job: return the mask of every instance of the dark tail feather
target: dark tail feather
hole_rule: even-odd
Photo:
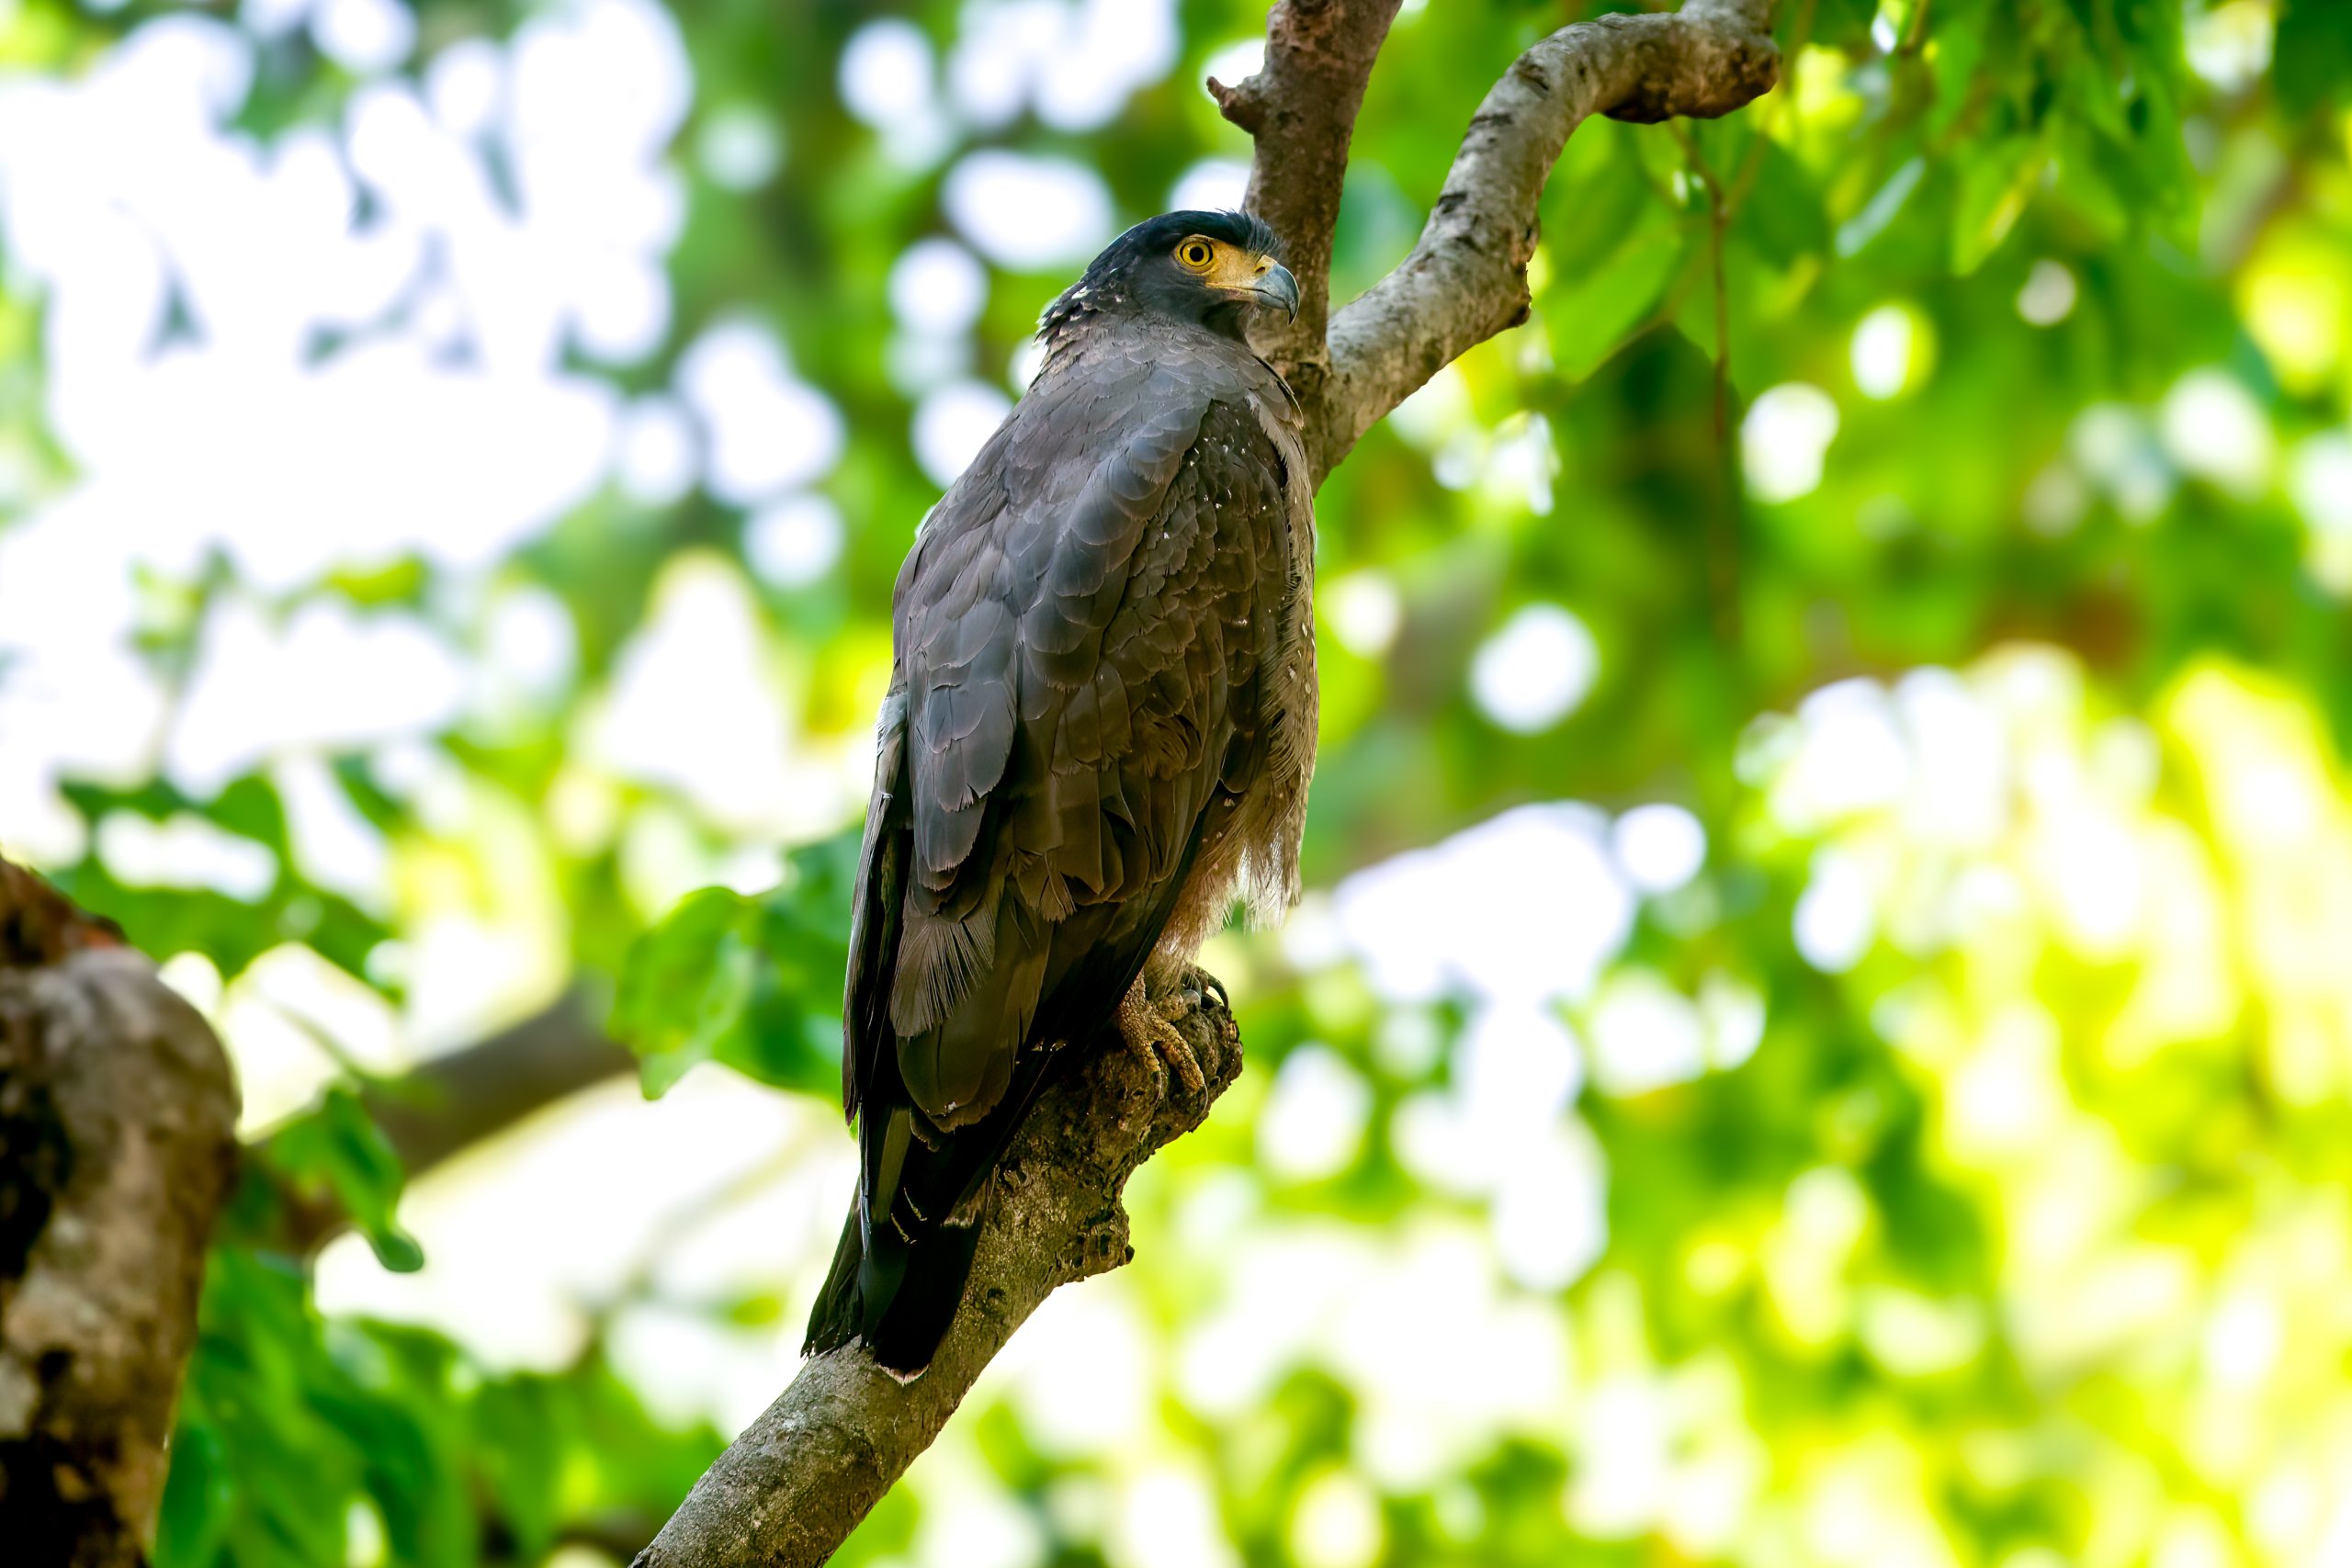
[[[862,1336],[878,1365],[906,1377],[919,1373],[928,1365],[956,1314],[977,1250],[979,1224],[931,1226],[912,1244],[887,1231],[868,1255],[854,1209],[846,1221],[831,1270],[811,1315],[803,1355],[822,1354]]]
[[[911,1377],[927,1368],[956,1315],[976,1256],[980,1225],[977,1223],[965,1225],[940,1225],[922,1237],[919,1244],[902,1248],[887,1245],[878,1250],[901,1252],[895,1261],[898,1277],[884,1306],[864,1333],[876,1363],[901,1376]]]
[[[926,1368],[955,1318],[971,1269],[985,1216],[987,1183],[1030,1109],[1069,1052],[1036,1052],[1018,1066],[1004,1105],[980,1123],[959,1132],[939,1150],[910,1146],[894,1210],[906,1215],[911,1239],[888,1214],[878,1219],[870,1238],[864,1234],[854,1199],[830,1270],[813,1310],[802,1354],[822,1354],[862,1336],[879,1365],[910,1378]],[[918,1204],[903,1201],[918,1190],[925,1196]],[[970,1223],[942,1223],[951,1214]]]
[[[860,1330],[861,1312],[858,1281],[863,1255],[856,1208],[853,1204],[827,1278],[813,1309],[802,1351],[804,1357],[824,1353],[849,1342]]]

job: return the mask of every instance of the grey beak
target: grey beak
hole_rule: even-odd
[[[1256,302],[1265,308],[1282,310],[1290,320],[1295,321],[1300,299],[1299,287],[1294,275],[1281,264],[1271,264],[1267,271],[1256,279],[1252,291]]]

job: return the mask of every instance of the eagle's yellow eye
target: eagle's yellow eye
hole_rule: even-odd
[[[1176,255],[1181,265],[1193,271],[1206,271],[1213,258],[1212,245],[1204,239],[1195,237],[1185,240],[1177,249]]]

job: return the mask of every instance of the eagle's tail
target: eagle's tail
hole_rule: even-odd
[[[829,1273],[813,1307],[802,1350],[804,1357],[824,1353],[847,1343],[858,1334],[863,1316],[858,1278],[864,1252],[858,1212],[854,1204],[847,1217]]]
[[[811,1319],[803,1354],[821,1354],[862,1337],[876,1363],[904,1380],[925,1371],[956,1316],[977,1250],[979,1224],[935,1226],[912,1243],[901,1238],[886,1224],[869,1258],[854,1208],[845,1223],[833,1264]]]
[[[1071,1046],[1108,1036],[1117,1006],[1140,974],[1202,848],[1208,812],[1193,827],[1183,855],[1153,900],[1075,976],[1064,978],[1061,996],[1033,1021],[1037,1039],[1065,1043],[1049,1048],[1030,1043],[1017,1053],[1009,1086],[996,1107],[976,1122],[944,1133],[916,1131],[916,1112],[896,1072],[896,1041],[886,1034],[875,1055],[878,1070],[857,1104],[862,1179],[826,1281],[813,1310],[802,1354],[821,1354],[862,1338],[879,1365],[908,1380],[927,1369],[956,1317],[974,1263],[993,1175],[1033,1105],[1057,1076],[1084,1053]]]
[[[913,1138],[876,1137],[873,1154],[879,1159],[847,1216],[831,1266],[812,1312],[802,1354],[820,1355],[862,1337],[878,1365],[907,1380],[926,1370],[956,1314],[974,1262],[986,1207],[986,1185],[1049,1076],[1048,1069],[1068,1052],[1031,1051],[1017,1066],[1004,1103],[979,1122],[947,1134],[934,1149]],[[862,1222],[863,1198],[869,1191],[887,1195],[870,1225]],[[861,1114],[875,1115],[880,1109],[869,1102]]]

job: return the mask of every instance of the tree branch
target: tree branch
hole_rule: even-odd
[[[634,1072],[638,1061],[627,1049],[611,1040],[591,1021],[586,1001],[578,991],[569,991],[548,1008],[470,1045],[424,1061],[391,1085],[368,1090],[364,1100],[413,1178],[504,1130],[548,1104],[609,1078]]]
[[[40,880],[0,861],[0,1535],[10,1559],[88,1568],[141,1568],[162,1495],[165,1446],[195,1330],[207,1239],[232,1179],[237,1098],[226,1055],[204,1021],[111,927],[83,915]]]
[[[574,989],[537,1013],[467,1047],[427,1060],[393,1082],[367,1089],[362,1099],[412,1179],[467,1148],[487,1140],[549,1104],[604,1080],[633,1071],[637,1060],[594,1024],[584,997]],[[348,1217],[331,1195],[282,1191],[286,1218],[281,1243],[293,1252],[312,1253],[346,1226]]]
[[[810,1568],[824,1562],[944,1425],[986,1365],[1053,1289],[1119,1267],[1133,1256],[1121,1193],[1127,1178],[1160,1146],[1198,1124],[1241,1068],[1240,1038],[1223,1002],[1204,997],[1188,984],[1189,1011],[1176,1021],[1208,1078],[1205,1092],[1192,1103],[1171,1095],[1159,1064],[1113,1042],[1094,1047],[1034,1108],[1001,1170],[963,1307],[928,1371],[904,1384],[876,1366],[859,1342],[807,1361],[796,1380],[707,1472],[633,1568]]]
[[[1227,119],[1253,134],[1257,152],[1244,205],[1281,233],[1301,290],[1295,320],[1280,327],[1261,321],[1253,344],[1307,404],[1318,395],[1329,367],[1326,339],[1333,237],[1354,126],[1372,69],[1401,0],[1282,0],[1270,12],[1265,62],[1260,71],[1233,88],[1209,78],[1208,89]]]
[[[1594,113],[1637,122],[1722,116],[1747,104],[1776,85],[1780,58],[1769,33],[1770,0],[1690,0],[1679,14],[1609,16],[1561,28],[1525,51],[1487,94],[1471,123],[1418,243],[1397,268],[1332,318],[1320,366],[1295,388],[1310,418],[1318,486],[1366,430],[1441,368],[1480,342],[1524,320],[1531,300],[1524,273],[1537,240],[1537,204],[1546,179],[1572,131]],[[1250,190],[1271,196],[1295,179],[1314,183],[1321,194],[1289,193],[1279,197],[1284,214],[1336,213],[1340,169],[1319,157],[1294,165],[1283,93],[1306,90],[1275,75],[1251,78],[1252,111],[1261,122]],[[1385,0],[1329,0],[1324,12],[1379,11],[1381,31],[1394,7]],[[1300,272],[1302,296],[1321,299],[1328,280]],[[1322,247],[1308,259],[1329,266],[1329,221],[1316,234]],[[1349,128],[1363,88],[1360,78],[1344,100]],[[1349,37],[1372,26],[1359,17]]]

